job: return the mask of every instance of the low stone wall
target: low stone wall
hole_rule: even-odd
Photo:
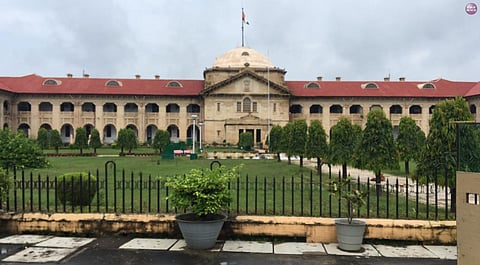
[[[0,233],[16,234],[33,233],[71,233],[100,235],[105,234],[155,234],[180,238],[174,215],[130,214],[45,214],[38,213],[9,214],[0,214]],[[302,217],[256,216],[236,216],[229,219],[222,232],[222,237],[231,238],[243,236],[282,237],[296,237],[306,238],[306,242],[316,242],[327,243],[336,242],[334,218]],[[408,220],[374,219],[367,219],[366,239],[416,241],[446,244],[456,244],[456,221],[430,221]]]

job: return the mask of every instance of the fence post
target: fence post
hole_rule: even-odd
[[[116,171],[116,165],[115,161],[111,160],[110,160],[106,162],[105,163],[105,204],[106,202],[105,208],[105,212],[108,212],[108,166],[109,164],[113,164],[114,176],[114,212],[116,213]]]

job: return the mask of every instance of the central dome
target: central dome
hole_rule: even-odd
[[[233,49],[216,58],[213,67],[246,67],[244,66],[263,68],[269,67],[273,67],[273,66],[269,58],[258,52],[250,48],[246,47],[240,47]]]

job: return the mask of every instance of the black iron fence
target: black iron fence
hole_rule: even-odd
[[[88,173],[97,177],[93,180],[86,175],[84,180],[79,182],[47,176],[42,176],[13,169],[13,185],[8,197],[1,200],[0,205],[4,211],[18,213],[33,212],[62,213],[177,213],[185,210],[173,208],[168,202],[169,189],[165,185],[165,179],[149,175],[128,173],[124,170],[117,171],[113,162],[113,171],[109,171],[106,163],[102,177],[97,169],[95,173]],[[306,175],[292,176],[241,176],[229,183],[232,199],[229,209],[230,215],[266,215],[340,217],[345,216],[348,206],[342,201],[328,192],[328,186],[332,179],[340,178],[340,174],[329,173],[319,175],[313,171]],[[450,189],[440,185],[437,177],[428,180],[422,185],[419,181],[406,178],[388,178],[380,184],[382,192],[376,193],[376,184],[372,179],[357,177],[353,183],[357,188],[367,192],[366,206],[354,210],[356,217],[371,218],[416,219],[435,220],[455,219],[455,213],[450,211]],[[59,192],[66,194],[67,189],[71,189],[70,196],[74,191],[91,193],[89,189],[96,190],[93,198],[76,205],[59,199]],[[442,176],[447,184],[448,176]]]

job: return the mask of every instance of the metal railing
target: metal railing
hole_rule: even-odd
[[[117,172],[115,163],[110,173],[107,161],[102,177],[98,169],[93,175],[98,176],[93,183],[77,182],[82,184],[69,183],[65,179],[59,180],[58,177],[42,176],[13,169],[13,185],[8,197],[0,201],[0,206],[4,211],[17,213],[34,212],[59,213],[170,213],[184,212],[184,209],[174,209],[168,202],[169,189],[165,185],[165,179],[149,175],[129,173],[123,170]],[[232,199],[228,210],[230,215],[266,215],[332,217],[344,217],[347,211],[347,204],[328,193],[328,185],[334,179],[340,178],[340,172],[336,174],[330,173],[319,175],[312,171],[306,175],[270,177],[264,176],[241,176],[229,183]],[[455,213],[450,211],[450,189],[439,185],[438,178],[434,177],[432,181],[422,184],[418,181],[405,178],[389,178],[381,184],[381,193],[376,193],[376,182],[358,177],[352,184],[367,193],[365,207],[354,210],[356,216],[364,218],[382,218],[436,220],[455,219]],[[59,192],[65,193],[67,187],[77,190],[81,193],[94,186],[96,193],[92,200],[76,206],[59,201]],[[448,184],[447,176],[443,176],[446,180]]]

